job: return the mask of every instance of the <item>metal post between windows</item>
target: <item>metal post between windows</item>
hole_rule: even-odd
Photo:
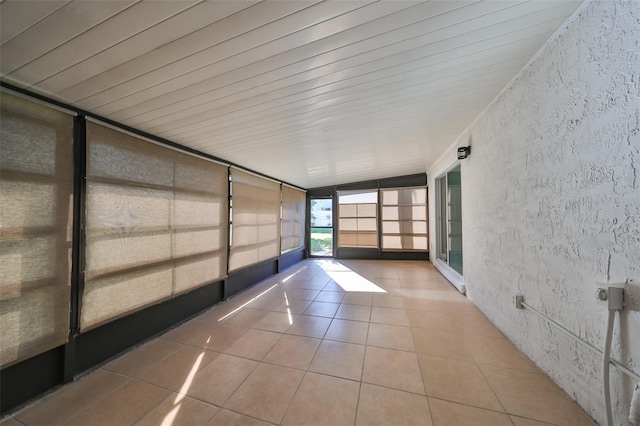
[[[69,341],[65,346],[63,380],[66,383],[73,381],[75,374],[75,339],[80,330],[80,318],[82,306],[82,296],[84,288],[85,238],[84,239],[85,227],[86,184],[86,121],[84,116],[78,115],[74,118],[73,145],[74,156],[73,160],[74,168],[73,193],[73,219],[72,242],[72,257],[70,301]]]

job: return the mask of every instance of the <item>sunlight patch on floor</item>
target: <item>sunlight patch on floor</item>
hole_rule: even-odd
[[[197,372],[198,371],[205,353],[203,351],[198,357],[194,363],[184,383],[178,393],[174,402],[174,404],[178,404],[186,395],[187,392],[190,387]]]
[[[287,307],[287,311],[289,323],[291,325],[293,324],[293,320],[290,308],[288,297],[286,291],[284,292],[285,302]]]
[[[317,261],[321,267],[329,276],[336,283],[346,292],[360,292],[387,293],[384,289],[369,280],[361,275],[353,271],[344,265],[338,262],[330,260]]]
[[[181,401],[184,399],[202,362],[202,360],[205,354],[203,351],[196,360],[175,399],[174,402],[175,407],[165,416],[160,426],[172,426],[182,405]],[[209,337],[209,341],[211,337]]]
[[[251,299],[237,308],[226,315],[217,320],[219,322],[227,318],[241,310],[245,307],[250,304],[269,291],[278,286],[278,284],[275,284],[263,292]]]

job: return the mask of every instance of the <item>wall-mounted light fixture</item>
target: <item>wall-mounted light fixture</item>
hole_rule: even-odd
[[[469,146],[465,146],[467,147],[459,147],[457,150],[457,158],[460,160],[465,159],[470,155],[471,147]]]

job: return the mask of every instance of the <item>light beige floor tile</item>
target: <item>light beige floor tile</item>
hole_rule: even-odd
[[[405,309],[405,302],[403,297],[399,296],[395,296],[387,294],[375,294],[373,300],[373,307],[380,307],[400,309]]]
[[[345,293],[341,292],[329,291],[321,291],[318,295],[314,300],[315,301],[334,303],[341,303],[344,298]]]
[[[308,369],[314,372],[335,376],[358,381],[361,380],[365,349],[365,346],[327,340],[324,340],[320,345]]]
[[[551,424],[537,421],[516,416],[510,416],[511,421],[512,421],[515,426],[552,426]]]
[[[187,344],[212,351],[222,352],[229,347],[244,334],[248,331],[248,328],[236,326],[228,324],[220,324],[220,325],[202,334],[196,336],[192,339],[187,339],[186,345]]]
[[[459,314],[470,312],[477,312],[477,308],[467,299],[462,295],[456,292],[442,290],[420,289],[411,289],[403,288],[403,294],[405,298],[405,309],[412,310],[425,311],[446,313]]]
[[[469,405],[490,410],[504,412],[502,406],[494,394],[479,368],[473,362],[422,355],[418,355],[426,389],[428,396]]]
[[[384,293],[385,296],[400,297],[402,298],[402,302],[403,306],[405,304],[405,300],[403,292],[403,289],[400,287],[389,287],[385,289],[386,293]],[[406,305],[401,307],[397,307],[399,308],[406,309]]]
[[[234,306],[238,307],[244,305],[258,295],[251,292],[251,289],[247,289],[233,295],[229,298],[223,302],[227,306]]]
[[[238,309],[238,305],[227,302],[221,302],[195,318],[199,321],[207,322],[217,324],[221,322],[223,318],[227,317],[231,314]]]
[[[353,381],[311,373],[307,373],[299,387],[283,420],[282,425],[317,425],[321,423],[328,425],[353,425],[355,420],[359,389],[359,383]]]
[[[142,373],[150,368],[157,363],[176,352],[184,346],[178,343],[157,339],[155,339],[129,352],[106,365],[105,369],[129,376],[133,377],[137,377]]]
[[[291,327],[287,330],[287,334],[290,334],[304,336],[318,338],[323,338],[332,320],[329,318],[304,315],[300,315],[295,321]]]
[[[325,317],[329,318],[333,318],[337,310],[340,305],[335,303],[323,302],[319,302],[313,301],[307,308],[304,312],[304,315]]]
[[[465,339],[464,343],[468,351],[476,362],[476,363],[490,365],[505,368],[510,368],[543,374],[541,370],[527,357],[510,342],[508,340],[493,338],[476,336],[472,336]]]
[[[303,280],[295,280],[297,281],[292,280],[285,283],[286,288],[290,289],[294,288],[311,290],[315,290],[320,291],[327,283],[329,279],[328,277],[325,279],[315,280],[311,279]]]
[[[506,336],[496,327],[480,312],[475,310],[475,306],[474,309],[468,312],[457,315],[454,316],[457,326],[461,333],[487,337],[492,338],[506,339]]]
[[[64,387],[16,414],[15,419],[27,425],[62,425],[91,405],[99,402],[128,383],[131,379],[122,375],[104,370],[98,370]],[[65,406],[64,410],[60,409]]]
[[[375,278],[373,281],[374,283],[388,292],[393,288],[399,288],[400,286],[400,280],[396,279]]]
[[[104,425],[106,426],[132,424],[139,420],[148,413],[170,394],[170,391],[139,380],[134,379],[121,388],[111,394],[97,403],[91,405],[66,424],[72,426],[84,426],[88,425],[97,426]]]
[[[406,351],[414,351],[414,345],[411,330],[409,327],[370,323],[367,344],[370,346],[375,346]]]
[[[290,314],[286,313],[276,312],[270,312],[259,322],[253,328],[269,331],[281,333],[285,333],[293,323],[297,317],[297,315]]]
[[[208,365],[195,375],[191,384],[181,391],[184,393],[203,401],[220,406],[229,398],[256,367],[258,363],[254,361],[224,354],[221,354]]]
[[[474,306],[466,297],[466,296],[459,293],[446,290],[438,290],[422,288],[407,288],[403,287],[403,293],[405,297],[418,301],[423,300],[429,300],[443,302],[454,302],[461,306]],[[407,309],[411,309],[408,306]],[[407,300],[405,300],[406,305]]]
[[[282,302],[274,311],[279,312],[295,314],[302,314],[312,301],[307,300],[297,299],[289,299]]]
[[[279,423],[284,415],[304,375],[304,372],[274,365],[260,364],[224,405],[224,408],[273,423]]]
[[[371,307],[369,306],[357,305],[341,304],[338,309],[336,313],[335,318],[348,320],[358,321],[369,322],[371,314]]]
[[[424,281],[428,279],[427,271],[422,268],[399,268],[397,272],[399,279],[404,280]]]
[[[443,290],[455,292],[459,291],[448,281],[441,276],[435,279],[429,279],[426,283],[428,289]]]
[[[457,292],[436,270],[422,262],[393,261],[383,262],[354,260],[342,263],[386,291],[386,293],[346,292],[323,271],[318,261],[309,260],[271,279],[265,280],[163,335],[160,339],[144,344],[75,383],[66,386],[2,422],[2,426],[77,424],[160,424],[166,420],[177,426],[182,424],[239,425],[266,425],[265,421],[289,424],[353,424],[353,394],[359,399],[357,424],[428,424],[432,418],[436,426],[454,424],[536,426],[551,425],[592,425],[592,420],[501,333],[470,300]],[[213,405],[232,404],[233,412]],[[426,405],[425,388],[432,408]]]
[[[424,395],[425,392],[417,357],[415,353],[387,349],[368,346],[366,349],[365,360],[362,381],[368,383]]]
[[[593,425],[591,419],[570,398],[547,377],[543,375],[516,370],[487,366],[480,366],[491,387],[495,391],[508,413],[527,418],[560,425]]]
[[[307,369],[321,341],[322,340],[307,337],[290,335],[285,335],[280,340],[272,349],[263,360],[263,362],[304,370]]]
[[[373,302],[373,295],[365,293],[347,293],[344,298],[342,302],[343,304],[358,305],[368,306],[372,306]]]
[[[278,307],[283,301],[284,297],[279,294],[270,292],[269,293],[257,298],[249,303],[246,307],[249,308],[259,310],[272,311]]]
[[[449,302],[444,302],[436,300],[430,299],[422,299],[410,296],[411,295],[407,296],[405,291],[403,291],[404,298],[405,302],[405,308],[409,310],[431,312],[455,312],[455,307],[451,307]]]
[[[169,331],[161,336],[160,339],[179,343],[199,346],[199,344],[203,339],[206,340],[205,335],[209,333],[219,325],[208,322],[195,320],[191,320]],[[197,344],[192,343],[197,341]]]
[[[252,308],[252,302],[268,294],[277,297],[281,296],[278,294],[279,284],[277,283],[272,283],[265,286],[256,285],[237,294],[223,303],[230,305],[235,305],[236,307],[247,308]]]
[[[365,345],[367,341],[369,323],[365,322],[353,321],[337,319],[333,319],[331,324],[325,335],[325,339],[331,340]]]
[[[512,426],[512,423],[507,415],[497,412],[432,398],[429,399],[434,426]]]
[[[443,331],[419,328],[411,328],[416,353],[434,356],[468,361],[472,361],[473,359],[467,349],[464,338],[460,335]]]
[[[171,390],[178,391],[184,385],[193,369],[196,368],[200,370],[218,356],[218,353],[188,346],[185,346],[174,354],[168,357],[151,368],[142,373],[140,378],[151,383]]]
[[[280,286],[280,284],[270,279],[268,280],[264,280],[245,289],[235,294],[230,298],[225,301],[225,303],[233,303],[237,305],[245,305],[262,297],[271,296],[278,297],[277,290]]]
[[[320,290],[313,290],[297,288],[291,288],[284,291],[288,299],[297,299],[313,301],[319,294]]]
[[[270,424],[257,419],[246,416],[224,409],[220,409],[207,425],[208,426],[266,426],[270,425]]]
[[[400,279],[400,287],[407,288],[420,288],[429,289],[430,287],[429,283],[426,281],[422,280],[404,279]]]
[[[423,328],[453,333],[460,333],[461,331],[454,320],[454,314],[443,313],[439,312],[419,311],[409,310],[407,312],[410,324],[412,327]]]
[[[409,321],[407,311],[403,309],[388,308],[380,307],[373,307],[371,314],[371,323],[380,323],[394,325],[405,326],[409,326]]]
[[[323,288],[322,291],[328,291],[345,293],[345,291],[339,284],[334,281],[330,280]]]
[[[375,425],[385,426],[389,425],[432,425],[428,401],[425,396],[372,385],[363,383],[361,387],[356,426]]]
[[[134,426],[156,426],[165,424],[178,425],[206,425],[218,410],[218,408],[200,401],[191,398],[181,394],[173,393],[153,409],[139,421]]]
[[[399,279],[398,274],[396,269],[391,265],[377,265],[370,267],[368,265],[362,268],[362,275],[364,275],[368,278],[375,280],[376,279]]]
[[[253,309],[245,307],[227,317],[222,320],[223,323],[233,325],[250,328],[254,327],[263,319],[267,316],[269,312],[264,310]]]
[[[232,344],[229,348],[225,350],[225,353],[236,356],[261,361],[282,336],[282,334],[259,330],[251,329]]]

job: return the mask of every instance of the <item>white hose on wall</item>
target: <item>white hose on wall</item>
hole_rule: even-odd
[[[605,342],[605,346],[603,352],[602,377],[603,379],[603,389],[607,426],[613,426],[613,418],[610,394],[610,354],[616,310],[608,310],[608,316]]]

